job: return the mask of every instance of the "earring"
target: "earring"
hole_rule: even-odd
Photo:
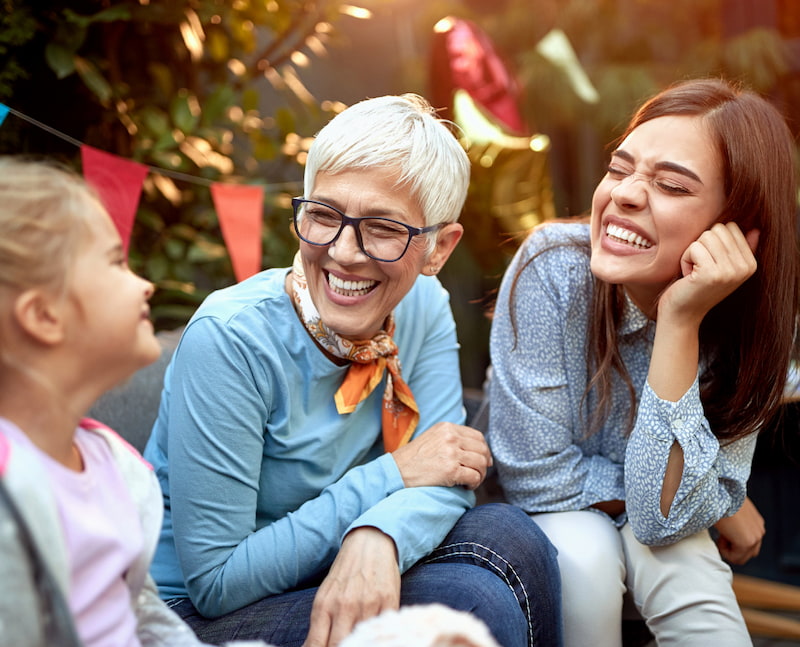
[[[431,266],[430,268],[430,272],[433,274],[437,274],[440,270],[440,268],[436,266]]]

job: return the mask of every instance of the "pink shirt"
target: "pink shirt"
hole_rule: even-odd
[[[132,607],[130,591],[124,580],[124,575],[143,548],[143,535],[136,509],[123,479],[119,473],[109,447],[102,437],[79,428],[74,439],[84,461],[84,472],[72,471],[40,451],[57,503],[70,565],[70,580],[69,603],[75,617],[78,632],[86,647],[141,647],[136,632],[137,623]]]

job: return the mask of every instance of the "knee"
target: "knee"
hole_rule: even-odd
[[[731,585],[732,576],[730,567],[723,561],[708,533],[702,532],[668,546],[654,547],[628,546],[630,587],[634,593],[634,598],[645,614],[651,614],[656,607],[663,613],[665,609],[674,606],[678,611],[686,607],[714,604],[721,600],[726,604],[736,604]]]
[[[549,513],[534,516],[535,523],[540,524],[558,550],[558,562],[562,580],[562,585],[570,598],[577,596],[590,601],[597,600],[596,604],[620,606],[625,587],[626,572],[624,554],[619,532],[610,520],[593,512],[579,512]]]
[[[401,606],[436,604],[442,604],[453,609],[470,613],[484,622],[500,644],[506,646],[527,646],[528,619],[510,584],[491,571],[478,565],[469,563],[437,562],[430,564],[419,564],[403,575],[401,591]]]
[[[463,571],[464,576],[457,582],[451,581],[452,590],[450,600],[451,606],[467,611],[484,622],[500,645],[528,645],[528,621],[513,590],[501,579],[484,569],[466,566]]]
[[[538,525],[521,508],[505,503],[490,503],[478,506],[466,512],[457,526],[460,536],[470,541],[484,546],[510,559],[515,556],[527,560],[533,560],[544,565],[551,563],[557,573],[556,549]]]
[[[595,613],[621,615],[623,598],[625,590],[625,568],[609,553],[597,550],[590,550],[585,553],[580,552],[560,553],[559,562],[562,586],[570,601],[588,609],[594,609]]]

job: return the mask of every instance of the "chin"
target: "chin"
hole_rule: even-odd
[[[356,330],[349,328],[342,328],[330,326],[328,327],[341,337],[353,341],[359,341],[372,339],[378,331],[369,332],[362,329],[360,330]]]
[[[162,348],[157,338],[153,334],[152,340],[148,340],[139,354],[139,360],[140,368],[148,365],[158,360],[162,352]]]

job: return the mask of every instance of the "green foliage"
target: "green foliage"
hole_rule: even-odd
[[[36,22],[28,9],[23,7],[13,8],[6,2],[0,17],[0,96],[9,95],[14,82],[18,79],[26,76],[25,67],[22,61],[15,55],[15,51],[30,41],[34,36],[36,29]]]
[[[265,185],[263,267],[289,264],[296,245],[289,227],[289,196],[300,189],[305,134],[317,131],[333,114],[305,89],[294,57],[301,52],[307,57],[324,51],[343,3],[284,0],[223,2],[219,0],[55,0],[42,9],[22,0],[3,0],[0,26],[0,100],[63,130],[83,142],[155,168],[146,181],[130,244],[131,268],[153,281],[158,288],[151,305],[159,329],[184,323],[209,291],[235,281],[208,188],[213,181],[261,182]],[[53,153],[17,123],[16,139],[11,140],[5,124],[3,136],[10,152]],[[77,163],[77,149],[64,156]],[[265,96],[279,109],[265,107]]]
[[[307,138],[332,116],[334,108],[310,94],[303,85],[298,53],[312,59],[331,45],[343,3],[336,0],[56,0],[41,4],[23,0],[0,0],[0,100],[93,146],[165,170],[149,174],[134,227],[130,256],[132,267],[159,286],[152,306],[160,328],[182,323],[209,291],[235,280],[207,187],[212,181],[261,182],[265,185],[263,267],[288,265],[296,246],[290,227],[289,196],[299,191]],[[550,165],[558,215],[585,211],[605,162],[605,145],[617,136],[638,102],[678,78],[725,74],[777,99],[788,115],[800,113],[800,83],[790,69],[788,37],[779,26],[732,25],[735,3],[724,0],[515,0],[410,0],[392,4],[394,15],[413,15],[418,45],[427,42],[438,19],[450,14],[473,19],[489,33],[500,52],[517,73],[524,91],[521,107],[532,132],[547,133],[552,143]],[[600,96],[596,104],[583,100],[565,70],[537,51],[538,42],[553,28],[564,30],[583,69]],[[0,131],[0,147],[7,152],[53,153],[74,161],[78,152],[9,118]],[[405,79],[387,91],[425,90],[428,67],[423,46],[417,55],[402,63]],[[483,246],[462,250],[466,258],[489,259],[503,242],[487,238]],[[479,181],[471,187],[473,203],[484,199],[488,188]],[[800,13],[792,3],[778,3],[779,11]],[[513,249],[504,244],[504,258]]]

